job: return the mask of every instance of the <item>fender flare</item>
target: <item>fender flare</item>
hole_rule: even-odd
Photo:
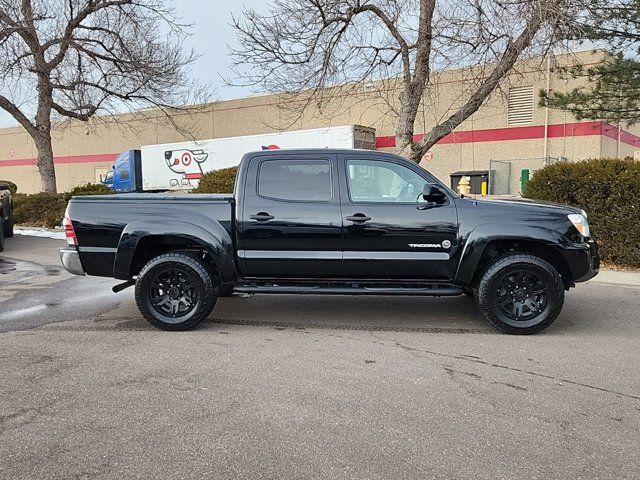
[[[465,242],[458,266],[454,282],[456,284],[468,284],[472,281],[482,257],[488,245],[494,241],[512,241],[535,242],[553,248],[566,244],[568,240],[561,232],[539,226],[523,224],[506,225],[497,223],[480,225],[470,231]]]
[[[130,280],[130,271],[139,242],[145,238],[169,236],[182,237],[202,246],[212,257],[223,282],[229,282],[235,280],[235,269],[232,240],[228,232],[217,222],[210,222],[206,225],[196,225],[190,222],[178,221],[172,221],[169,226],[165,223],[146,221],[136,221],[127,225],[121,233],[114,261],[114,279]]]

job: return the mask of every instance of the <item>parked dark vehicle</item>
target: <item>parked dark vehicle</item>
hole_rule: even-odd
[[[591,239],[585,213],[573,207],[520,201],[480,201],[460,197],[423,169],[401,157],[381,152],[357,150],[276,150],[246,154],[239,167],[234,195],[192,195],[136,194],[75,198],[70,201],[64,223],[69,246],[60,252],[64,267],[72,273],[112,277],[125,281],[115,291],[135,284],[135,299],[142,314],[152,324],[165,330],[181,330],[193,327],[208,317],[218,297],[234,292],[274,294],[353,294],[442,296],[473,295],[485,319],[506,333],[525,334],[541,331],[555,320],[563,306],[564,291],[597,275],[599,264],[596,243]]]
[[[9,184],[0,181],[0,252],[4,251],[4,240],[13,236],[14,231],[13,208],[12,198]]]

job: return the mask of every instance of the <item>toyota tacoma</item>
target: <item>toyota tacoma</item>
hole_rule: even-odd
[[[421,167],[399,156],[377,151],[324,149],[320,150],[279,150],[248,153],[240,162],[233,195],[126,194],[72,198],[63,221],[69,246],[60,250],[63,266],[73,274],[112,277],[123,281],[113,291],[135,285],[135,299],[140,312],[152,324],[164,330],[183,330],[193,327],[209,317],[218,297],[235,293],[278,294],[473,296],[483,317],[501,331],[513,334],[533,334],[551,325],[562,310],[565,291],[597,275],[599,267],[598,247],[591,236],[586,213],[570,206],[520,200],[480,200],[459,196]]]

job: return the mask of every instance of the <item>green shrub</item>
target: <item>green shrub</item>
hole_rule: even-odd
[[[198,188],[194,190],[194,193],[233,193],[235,180],[238,167],[231,167],[205,173],[200,180]]]
[[[109,194],[113,192],[103,185],[97,184],[88,184],[76,187],[70,191],[58,194],[44,193],[38,193],[30,195],[20,194],[13,195],[14,213],[15,224],[24,226],[54,228],[61,225],[68,201],[74,196],[92,195]]]
[[[63,194],[55,194],[42,192],[30,195],[20,194],[13,195],[14,215],[15,223],[20,225],[29,226],[53,228],[61,224],[67,202]]]
[[[67,201],[74,196],[97,195],[114,194],[107,186],[100,184],[96,184],[88,183],[84,185],[78,186],[69,191],[64,193]]]
[[[529,198],[546,200],[578,206],[587,212],[593,236],[598,241],[602,260],[617,264],[640,267],[640,163],[631,160],[599,159],[572,163],[560,163],[548,166],[538,171],[526,185],[524,196]]]
[[[0,180],[0,183],[4,183],[9,185],[9,188],[12,195],[16,194],[18,189],[16,184],[10,181],[6,180]]]

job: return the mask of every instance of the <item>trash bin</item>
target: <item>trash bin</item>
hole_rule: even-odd
[[[478,195],[482,194],[482,186],[483,182],[488,182],[488,178],[489,174],[488,170],[475,170],[473,171],[460,171],[450,174],[451,184],[452,189],[457,192],[457,187],[462,177],[464,176],[469,178],[471,190],[471,194],[475,194]]]

